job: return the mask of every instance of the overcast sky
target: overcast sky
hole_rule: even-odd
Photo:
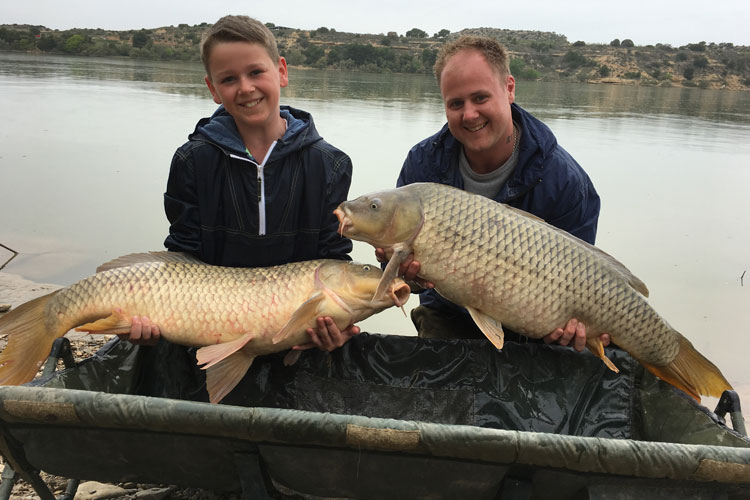
[[[304,29],[314,29],[322,26],[348,32],[377,34],[395,31],[402,35],[411,28],[419,28],[431,35],[442,29],[457,31],[465,28],[488,27],[521,30],[552,31],[566,36],[570,42],[580,40],[590,43],[607,43],[616,38],[630,38],[638,45],[664,43],[679,46],[694,42],[731,42],[737,45],[750,45],[750,0],[617,0],[520,0],[508,1],[478,0],[351,0],[345,1],[323,0],[268,0],[261,2],[246,0],[188,0],[172,1],[150,0],[3,0],[0,4],[0,24],[34,24],[62,30],[76,27],[122,30],[189,24],[212,23],[224,14],[244,14],[279,25]]]

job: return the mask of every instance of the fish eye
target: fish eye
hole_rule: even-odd
[[[372,270],[371,266],[367,265],[364,265],[363,268],[363,270],[368,272]]]
[[[380,208],[381,204],[381,203],[379,199],[376,198],[372,200],[370,204],[370,208],[373,210],[377,210]]]

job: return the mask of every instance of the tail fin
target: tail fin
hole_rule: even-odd
[[[648,370],[656,376],[682,390],[700,402],[700,395],[720,397],[724,390],[731,390],[732,388],[721,372],[714,364],[699,353],[689,341],[683,337],[680,343],[680,348],[677,356],[671,363],[665,366],[656,366],[642,363]]]
[[[54,292],[23,304],[17,308],[12,310],[0,318],[0,334],[8,334],[8,344],[0,355],[0,385],[18,385],[31,381],[50,352],[54,340],[66,333],[48,332],[46,327],[45,306],[57,292]]]

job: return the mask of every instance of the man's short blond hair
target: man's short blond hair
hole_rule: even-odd
[[[279,53],[275,39],[269,28],[259,21],[251,17],[240,15],[229,15],[221,18],[203,34],[200,46],[201,59],[207,73],[210,77],[209,64],[212,49],[217,43],[228,42],[240,42],[257,43],[264,47],[271,59],[275,62],[279,60]]]
[[[447,63],[448,59],[459,52],[466,50],[475,50],[481,53],[489,65],[496,70],[500,77],[504,78],[510,75],[509,60],[508,52],[504,46],[496,40],[491,38],[471,35],[464,35],[455,40],[444,45],[441,49],[434,65],[434,73],[437,79],[438,85],[443,71]]]

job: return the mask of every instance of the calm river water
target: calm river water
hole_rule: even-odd
[[[733,384],[750,385],[750,93],[689,89],[518,82],[517,102],[550,125],[562,145],[587,169],[603,200],[597,245],[618,258],[649,286],[652,306],[720,367]],[[160,249],[168,228],[161,200],[172,155],[199,119],[216,109],[203,82],[200,64],[41,56],[0,53],[0,243],[21,252],[4,270],[35,281],[67,285],[93,273],[96,265],[126,253]],[[350,197],[393,186],[408,148],[441,127],[445,116],[434,79],[425,75],[391,75],[291,69],[289,87],[282,92],[282,102],[311,111],[322,136],[352,156],[355,171]],[[366,331],[414,335],[412,323],[394,308],[361,324]],[[355,241],[354,258],[359,261],[376,262],[371,248]],[[12,255],[0,248],[0,265]]]

